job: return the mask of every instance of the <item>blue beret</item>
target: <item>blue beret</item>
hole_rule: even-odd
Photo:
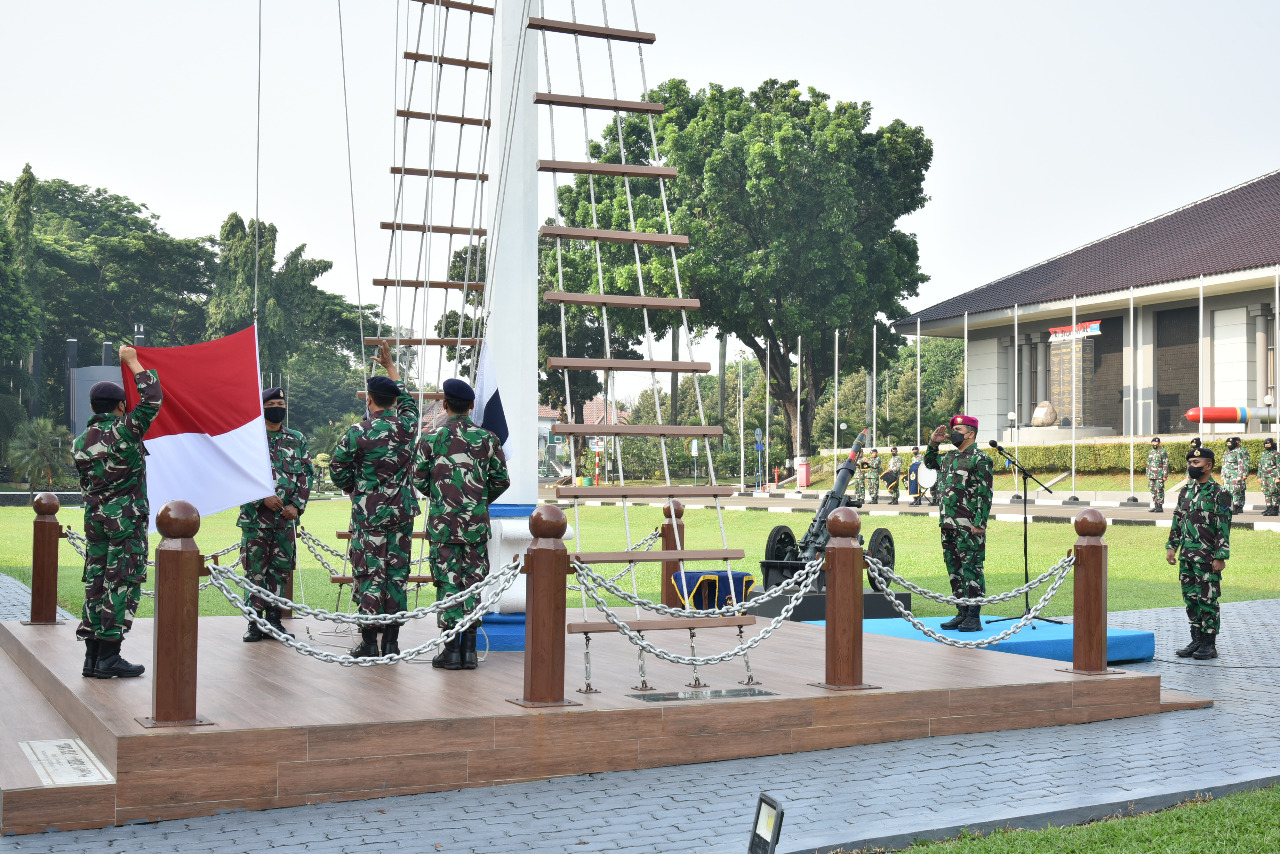
[[[264,403],[271,400],[284,400],[285,396],[282,388],[278,387],[272,387],[262,391],[262,400]]]
[[[1202,448],[1193,448],[1186,456],[1187,461],[1195,459],[1206,459],[1212,464],[1215,460],[1215,452],[1210,448]]]
[[[367,384],[367,390],[371,393],[376,394],[382,397],[398,397],[400,390],[399,385],[388,377],[384,376],[373,376],[368,379]]]
[[[464,401],[475,401],[475,393],[471,386],[463,380],[455,379],[447,379],[443,384],[442,392],[448,397]]]
[[[118,383],[107,381],[102,381],[94,384],[91,388],[89,396],[91,400],[106,400],[125,401],[126,397],[124,389],[122,385]]]

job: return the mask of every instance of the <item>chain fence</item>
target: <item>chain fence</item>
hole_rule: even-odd
[[[661,532],[660,527],[625,551],[650,551],[661,538]],[[629,563],[608,581],[615,582],[633,570],[640,561],[636,560]],[[580,593],[582,589],[579,585],[568,583],[567,590]]]

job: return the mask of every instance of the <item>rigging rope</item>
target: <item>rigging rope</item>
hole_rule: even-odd
[[[345,61],[345,42],[342,9],[342,0],[337,0],[341,67],[349,190],[351,213],[356,286],[358,327],[359,337],[358,350],[364,382],[368,380],[368,367],[365,359],[362,288],[359,264],[357,220],[354,193],[354,188],[347,81]]]
[[[262,0],[258,0],[258,37],[257,60],[256,105],[255,175],[254,237],[253,312],[253,321],[256,327],[258,319],[258,302],[260,254],[260,226],[259,217],[261,128],[262,50],[263,27],[262,22]]]

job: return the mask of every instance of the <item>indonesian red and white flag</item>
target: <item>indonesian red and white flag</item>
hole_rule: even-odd
[[[256,326],[229,336],[196,345],[169,348],[137,347],[137,358],[143,368],[157,371],[164,399],[159,412],[143,440],[148,453],[146,474],[151,528],[154,532],[156,515],[167,501],[179,499],[191,502],[205,517],[275,493],[261,400]],[[140,400],[132,377],[122,367],[128,407],[136,406]]]

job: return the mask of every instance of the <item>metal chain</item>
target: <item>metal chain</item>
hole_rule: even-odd
[[[317,562],[327,571],[331,578],[346,575],[345,569],[340,571],[327,561],[321,551],[338,560],[343,561],[344,567],[348,556],[343,552],[330,546],[303,529],[299,529],[297,533],[299,540],[303,542]],[[410,560],[409,567],[419,567],[430,562],[430,556],[426,555]]]
[[[895,582],[913,593],[940,603],[958,606],[990,605],[1012,600],[1037,587],[1067,567],[1073,566],[1075,561],[1074,555],[1069,555],[1061,560],[1054,566],[1026,584],[1007,592],[987,597],[956,597],[934,592],[913,583],[899,575],[878,560],[868,555],[864,559],[869,569],[886,584],[890,581]]]
[[[87,559],[87,539],[68,526],[65,530],[66,539],[73,549],[82,558]],[[241,548],[241,544],[237,543],[205,556],[206,561],[228,554]],[[140,595],[147,598],[154,598],[155,594],[153,590],[139,590]],[[211,582],[207,581],[199,584],[199,590],[203,591],[211,586]],[[238,556],[235,562],[228,564],[228,568],[240,565],[243,556]],[[147,560],[146,565],[154,570],[155,564],[154,560]]]
[[[625,551],[648,551],[652,549],[653,545],[661,539],[661,530],[659,528]],[[608,581],[614,582],[635,568],[639,561],[632,561]],[[580,592],[581,588],[571,583],[566,586],[569,591]]]

